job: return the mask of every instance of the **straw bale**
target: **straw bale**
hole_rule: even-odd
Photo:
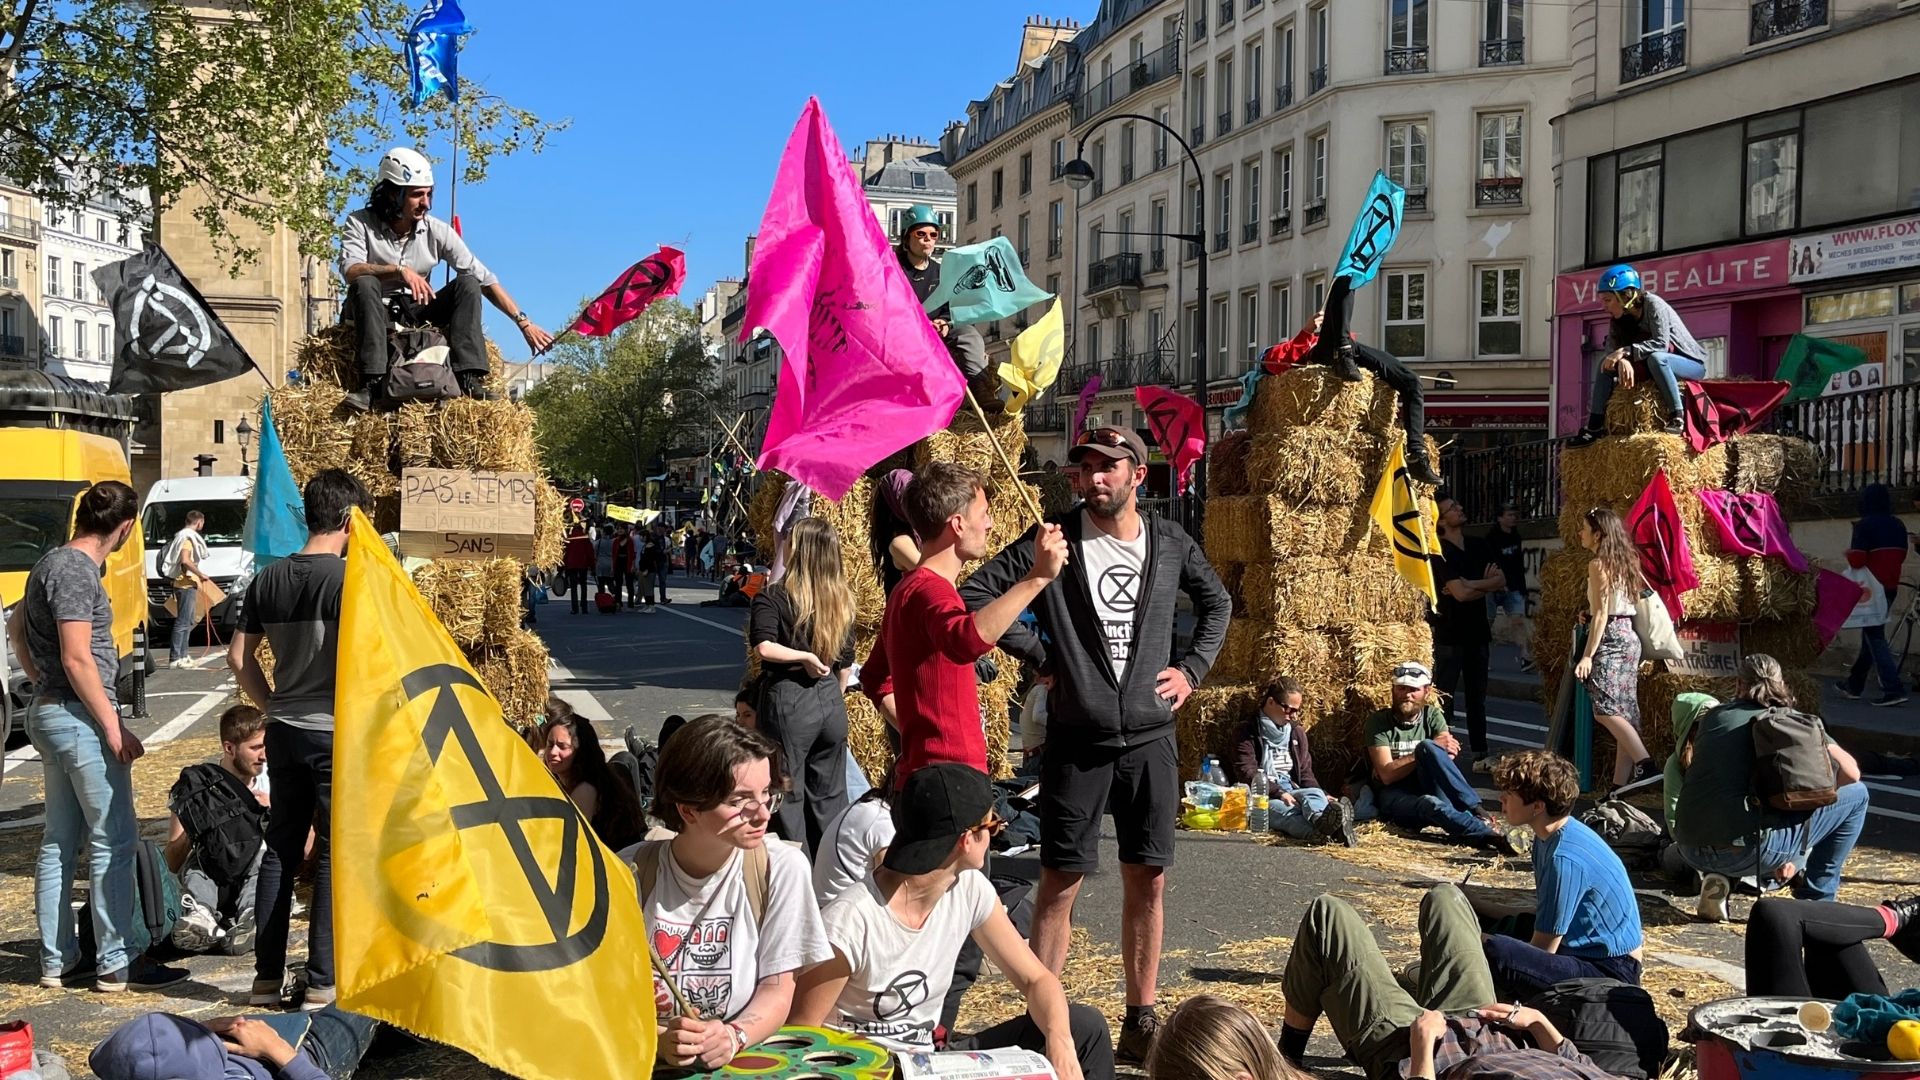
[[[1608,434],[1621,435],[1659,431],[1665,423],[1666,407],[1658,389],[1648,379],[1640,378],[1630,390],[1616,389],[1608,403],[1606,413]]]
[[[300,341],[296,348],[295,367],[303,382],[325,382],[337,387],[358,386],[359,376],[355,352],[356,327],[349,323],[337,323],[326,327]]]
[[[996,648],[990,655],[998,666],[998,673],[995,679],[979,687],[979,697],[987,744],[989,773],[996,778],[1007,778],[1013,775],[1008,753],[1010,737],[1010,705],[1017,691],[1020,675],[1020,663],[1006,653]]]
[[[1310,425],[1290,428],[1281,433],[1253,436],[1246,465],[1250,490],[1256,494],[1277,496],[1302,506],[1348,507],[1360,499],[1367,478],[1363,474],[1363,458],[1380,459],[1379,439],[1336,428]]]
[[[1246,565],[1239,563],[1229,563],[1224,565],[1216,564],[1215,569],[1232,600],[1232,610],[1235,615],[1242,615],[1246,613],[1242,590],[1242,584]]]
[[[1431,666],[1433,648],[1431,628],[1423,621],[1397,624],[1363,624],[1342,628],[1333,635],[1335,646],[1345,651],[1345,657],[1336,665],[1352,672],[1351,683],[1384,689],[1389,686],[1392,669],[1398,664],[1411,660]]]
[[[1359,383],[1346,383],[1324,365],[1310,364],[1295,367],[1279,375],[1260,379],[1248,420],[1248,430],[1256,435],[1278,433],[1297,425],[1317,425],[1350,432],[1362,429],[1382,433],[1393,425],[1398,401],[1393,391],[1368,371]]]
[[[417,467],[433,467],[435,463],[434,440],[434,410],[432,404],[415,402],[403,405],[393,415],[393,440],[395,457],[400,468]]]
[[[845,700],[848,717],[848,745],[857,763],[872,785],[878,786],[892,765],[893,757],[885,733],[885,724],[871,700],[863,693],[855,691],[847,694]]]
[[[1252,496],[1225,496],[1210,493],[1205,505],[1204,553],[1217,570],[1228,565],[1249,563],[1263,557],[1262,543],[1265,519],[1263,500]]]
[[[512,557],[486,561],[481,564],[485,569],[483,579],[486,600],[483,619],[483,640],[493,642],[506,641],[520,626],[523,612],[521,597],[525,571],[521,563]]]
[[[1244,681],[1263,687],[1279,677],[1291,677],[1301,683],[1306,697],[1314,701],[1337,699],[1351,679],[1351,671],[1334,635],[1325,631],[1285,627],[1274,629],[1249,625],[1251,643],[1248,671]]]
[[[1578,615],[1585,607],[1587,565],[1592,560],[1592,554],[1578,547],[1569,547],[1550,553],[1543,562],[1540,573],[1541,607],[1534,621],[1535,628],[1532,649],[1536,662],[1543,671],[1563,669],[1571,647],[1571,632]]]
[[[461,647],[505,643],[519,626],[521,565],[512,558],[479,561],[433,560],[413,572],[414,583],[448,633]]]
[[[1248,455],[1251,448],[1251,433],[1242,430],[1228,431],[1216,441],[1210,452],[1208,467],[1209,496],[1241,496],[1251,493],[1247,468]]]
[[[349,446],[344,467],[375,497],[398,494],[399,484],[392,460],[392,424],[390,415],[369,412],[352,415],[345,422],[349,435]]]
[[[519,729],[538,721],[543,713],[548,692],[548,651],[538,635],[517,628],[501,643],[482,645],[468,650],[468,658],[480,680],[500,704],[505,721]]]
[[[1802,437],[1759,434],[1749,434],[1734,437],[1703,452],[1699,462],[1702,472],[1720,478],[1716,486],[1741,493],[1762,492],[1771,493],[1786,506],[1808,498],[1824,475],[1828,463],[1815,445]]]
[[[1693,563],[1701,586],[1682,594],[1681,602],[1686,618],[1713,621],[1778,620],[1809,616],[1815,608],[1817,575],[1795,573],[1779,560],[1756,556],[1729,557],[1695,551]]]
[[[1812,665],[1824,650],[1809,618],[1756,620],[1740,627],[1739,642],[1742,653],[1763,653],[1775,657],[1785,668],[1803,668]]]
[[[1202,756],[1213,753],[1228,760],[1239,730],[1249,721],[1258,708],[1264,687],[1246,683],[1205,686],[1194,691],[1176,714],[1176,744],[1179,756],[1179,769],[1182,776],[1196,776]]]
[[[773,551],[777,540],[773,532],[772,523],[787,484],[791,482],[785,474],[771,470],[757,473],[756,485],[748,503],[747,518],[759,550],[767,552]]]
[[[1065,472],[1054,471],[1041,473],[1037,486],[1042,510],[1045,515],[1052,516],[1066,512],[1073,506],[1076,498],[1072,489],[1072,483]]]
[[[1339,553],[1384,555],[1386,539],[1375,530],[1363,506],[1331,507],[1302,507],[1280,496],[1209,497],[1204,534],[1205,552],[1218,570],[1230,564],[1269,561],[1288,563],[1296,559],[1322,557]]]
[[[1235,617],[1231,619],[1222,645],[1209,674],[1210,679],[1235,682],[1252,680],[1253,653],[1256,639],[1262,629],[1248,619]]]
[[[543,477],[535,483],[535,521],[532,565],[543,570],[552,570],[560,565],[564,553],[565,535],[565,514],[566,500],[550,482]]]
[[[986,433],[970,409],[963,406],[948,429],[935,432],[914,446],[914,468],[918,469],[933,461],[953,462],[975,470],[989,479],[990,484],[996,485],[1006,481],[1006,470]],[[1009,460],[1017,463],[1027,446],[1026,434],[1019,415],[1001,414],[995,417],[992,428]]]
[[[810,500],[810,515],[828,522],[840,539],[843,570],[853,594],[857,625],[863,628],[877,628],[884,610],[885,596],[872,556],[869,544],[874,487],[871,478],[861,477],[843,499],[836,502],[817,495]],[[769,553],[776,549],[777,541],[771,534],[771,510],[766,523],[769,534],[763,551]]]
[[[1367,623],[1410,623],[1423,618],[1425,599],[1397,575],[1391,559],[1369,555],[1336,558],[1308,557],[1288,561],[1282,569],[1264,561],[1249,564],[1241,584],[1249,616],[1270,627],[1326,628]]]
[[[303,485],[316,473],[329,468],[343,467],[347,463],[351,440],[350,432],[335,416],[346,394],[336,385],[324,381],[285,385],[271,392],[275,425],[291,471],[297,483]]]
[[[1664,468],[1676,497],[1715,484],[1702,484],[1693,452],[1683,437],[1654,433],[1605,438],[1585,448],[1562,451],[1560,464],[1562,489],[1567,507],[1581,513],[1597,505],[1623,511],[1637,499],[1657,470]]]
[[[433,467],[448,469],[538,472],[539,464],[534,439],[534,418],[529,406],[500,397],[488,402],[465,397],[432,405],[431,442]]]
[[[392,494],[372,496],[372,508],[370,516],[377,531],[383,535],[398,532],[400,528],[400,499],[397,492]]]

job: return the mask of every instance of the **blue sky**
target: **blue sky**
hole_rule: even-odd
[[[962,117],[967,103],[1013,72],[1021,24],[1032,14],[1092,21],[1098,0],[978,0],[964,9],[858,0],[820,2],[662,3],[631,0],[551,0],[538,4],[462,0],[475,31],[459,58],[462,77],[550,120],[568,116],[574,123],[544,153],[497,160],[486,184],[458,191],[458,207],[467,241],[538,323],[557,333],[581,302],[662,242],[683,246],[689,277],[681,297],[692,304],[714,279],[741,274],[744,237],[756,229],[784,143],[809,95],[818,95],[836,132],[850,151],[868,138],[896,132],[936,140],[948,121]],[[525,356],[518,332],[489,308],[488,331],[512,360]],[[448,217],[450,191],[442,179],[434,213]],[[446,159],[446,141],[425,148],[439,161]]]

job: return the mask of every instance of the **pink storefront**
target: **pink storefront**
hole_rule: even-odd
[[[1647,289],[1670,302],[1708,353],[1707,378],[1767,378],[1773,374],[1790,338],[1803,328],[1802,289],[1790,281],[1790,240],[1782,238],[1635,262]],[[1577,432],[1587,415],[1593,373],[1610,325],[1596,293],[1600,268],[1556,277],[1554,378],[1552,383],[1553,433],[1557,436]]]

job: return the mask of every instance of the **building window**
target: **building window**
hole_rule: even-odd
[[[1121,184],[1131,182],[1136,174],[1136,159],[1135,155],[1136,137],[1136,129],[1132,121],[1122,125],[1120,151]]]
[[[1030,151],[1021,155],[1019,162],[1019,193],[1024,196],[1031,192],[1033,184],[1033,163],[1032,154]]]
[[[977,220],[978,199],[977,182],[969,182],[967,189],[967,222],[972,223]]]
[[[1656,145],[1623,153],[1618,156],[1616,258],[1627,258],[1658,250],[1660,245],[1660,222],[1663,168],[1663,146]]]
[[[1156,200],[1150,204],[1149,245],[1149,260],[1148,271],[1164,270],[1166,238],[1165,234],[1168,230],[1167,203],[1163,200]]]
[[[1485,0],[1486,8],[1482,44],[1481,66],[1493,66],[1524,63],[1524,21],[1523,0]]]
[[[63,319],[58,316],[49,316],[48,321],[48,345],[51,352],[56,358],[64,355],[63,342]]]
[[[1163,106],[1157,112],[1157,118],[1162,126],[1155,130],[1152,168],[1157,170],[1166,166],[1169,161],[1169,132],[1173,125],[1172,108]]]
[[[1275,344],[1293,337],[1290,306],[1291,290],[1290,283],[1280,283],[1269,286],[1269,317],[1271,325],[1270,337]]]
[[[1261,161],[1257,158],[1242,163],[1242,187],[1244,206],[1241,243],[1253,243],[1260,239],[1260,215]]]
[[[1296,31],[1294,22],[1289,21],[1275,31],[1275,110],[1285,109],[1293,103],[1295,91],[1295,65]]]
[[[1476,183],[1475,202],[1477,206],[1496,206],[1519,205],[1522,201],[1523,163],[1522,146],[1523,114],[1516,112],[1482,114],[1479,118],[1480,141],[1478,174]]]
[[[1131,353],[1131,321],[1129,315],[1116,316],[1115,323],[1114,349],[1116,357],[1125,357]]]
[[[1217,224],[1212,249],[1216,252],[1225,250],[1228,245],[1232,222],[1232,176],[1230,170],[1224,170],[1216,174],[1215,205],[1215,219]]]
[[[1183,320],[1175,329],[1178,333],[1184,336],[1186,344],[1185,370],[1198,370],[1200,353],[1199,339],[1201,326],[1197,305],[1188,304],[1184,307]]]
[[[1230,54],[1219,59],[1216,64],[1216,91],[1217,99],[1216,136],[1224,136],[1233,129],[1232,97],[1234,84],[1233,77],[1233,60]]]
[[[0,278],[12,279],[16,277],[15,252],[11,249],[0,249]],[[0,215],[6,212],[0,209]]]
[[[1289,146],[1273,151],[1273,217],[1271,230],[1274,235],[1279,235],[1292,227],[1293,149]]]
[[[1209,340],[1213,347],[1213,355],[1209,377],[1215,378],[1227,375],[1232,371],[1230,356],[1232,352],[1229,323],[1229,297],[1222,295],[1213,299],[1208,329]]]
[[[1057,297],[1060,292],[1061,277],[1058,273],[1047,275],[1046,284],[1046,290],[1051,294]]]
[[[1517,266],[1479,267],[1478,278],[1477,355],[1484,357],[1514,357],[1522,354],[1523,323],[1522,302],[1523,281],[1522,268]]]
[[[954,214],[950,211],[938,211],[937,216],[943,241],[950,242],[954,236]]]
[[[1062,137],[1052,140],[1052,179],[1057,180],[1062,177],[1066,163],[1066,139]]]
[[[1745,161],[1745,234],[1754,235],[1794,229],[1797,225],[1797,204],[1800,149],[1799,113],[1795,111],[1747,123]]]
[[[1204,236],[1206,229],[1204,210],[1203,187],[1198,183],[1192,183],[1188,187],[1190,212],[1189,217],[1192,223],[1192,230],[1196,235]],[[1190,245],[1190,249],[1186,254],[1186,258],[1193,258],[1201,254],[1204,246],[1204,239],[1198,243]]]
[[[1094,177],[1091,185],[1087,190],[1089,197],[1096,198],[1103,194],[1106,184],[1105,157],[1105,146],[1104,139],[1094,141],[1091,145],[1089,163],[1093,169]]]
[[[96,241],[103,243],[107,242],[108,224],[106,219],[103,217],[96,220]]]
[[[1626,0],[1625,41],[1622,51],[1621,82],[1625,83],[1683,66],[1686,61],[1685,0]]]
[[[1241,294],[1241,321],[1242,333],[1245,340],[1245,361],[1248,366],[1258,361],[1263,350],[1261,346],[1258,319],[1258,293],[1254,290],[1248,290]]]
[[[1089,321],[1086,328],[1087,338],[1086,359],[1092,363],[1098,363],[1108,358],[1101,353],[1101,323],[1097,318]]]
[[[1088,247],[1086,258],[1089,265],[1100,260],[1103,256],[1103,248],[1102,239],[1104,231],[1104,220],[1091,223],[1088,232]]]
[[[75,353],[75,358],[82,360],[87,359],[88,329],[86,322],[76,320],[74,325]]]
[[[72,279],[71,295],[73,300],[85,302],[86,298],[86,283],[85,264],[75,261],[71,265]]]
[[[1194,71],[1190,81],[1189,94],[1190,110],[1189,123],[1191,129],[1189,143],[1196,146],[1205,141],[1206,131],[1206,81],[1204,69]]]
[[[1157,354],[1167,347],[1161,340],[1164,316],[1160,308],[1155,308],[1148,311],[1146,328],[1147,332],[1146,347]]]
[[[1052,259],[1061,257],[1064,241],[1064,225],[1063,202],[1059,200],[1050,202],[1049,209],[1048,259]]]
[[[1384,71],[1387,75],[1424,72],[1428,70],[1428,0],[1388,0],[1389,15],[1388,26],[1388,46],[1386,53]]]
[[[1312,305],[1310,310],[1304,314],[1308,316],[1320,312],[1324,308],[1327,290],[1327,281],[1324,275],[1318,275],[1307,278],[1307,287],[1312,300]]]
[[[1426,295],[1427,275],[1424,270],[1390,270],[1384,271],[1385,285],[1384,295],[1385,311],[1383,339],[1388,352],[1401,359],[1420,359],[1426,355]]]
[[[47,272],[44,287],[45,295],[52,297],[61,296],[61,261],[58,257],[49,256],[47,260]]]
[[[1328,177],[1328,134],[1323,132],[1310,138],[1310,176],[1309,181],[1310,197],[1304,209],[1303,228],[1325,223]]]
[[[1129,207],[1120,211],[1118,218],[1118,227],[1115,234],[1119,237],[1119,251],[1123,253],[1130,253],[1134,251],[1133,243],[1135,238],[1133,234],[1137,231],[1134,227],[1134,210]]]
[[[1264,39],[1256,39],[1244,45],[1245,119],[1249,124],[1261,116],[1265,90]]]
[[[113,327],[109,324],[102,323],[98,328],[99,348],[98,357],[103,360],[111,360],[113,356]]]
[[[1023,267],[1030,263],[1030,214],[1023,213],[1018,216],[1016,224],[1016,247]]]
[[[1310,62],[1308,94],[1316,93],[1326,88],[1330,80],[1329,37],[1329,16],[1327,4],[1320,4],[1309,11],[1309,38]]]
[[[1003,170],[995,169],[990,176],[990,207],[997,210],[1003,205],[1004,197],[1004,183]]]
[[[926,173],[919,171],[914,171],[910,177],[910,183],[913,188],[925,188],[927,185],[927,177]]]
[[[1390,123],[1387,127],[1386,172],[1389,178],[1407,189],[1407,211],[1411,213],[1424,211],[1428,174],[1428,126],[1426,120]]]

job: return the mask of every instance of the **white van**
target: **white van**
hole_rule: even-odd
[[[230,635],[239,618],[241,597],[253,574],[253,558],[241,545],[252,478],[227,476],[194,476],[158,481],[151,487],[142,510],[141,525],[145,546],[145,571],[148,584],[150,624],[156,632],[152,640],[164,642],[174,619],[165,606],[174,597],[172,584],[158,575],[157,562],[170,540],[184,525],[186,513],[199,509],[206,517],[205,537],[210,553],[202,568],[229,596],[211,612],[216,629],[223,637]]]

